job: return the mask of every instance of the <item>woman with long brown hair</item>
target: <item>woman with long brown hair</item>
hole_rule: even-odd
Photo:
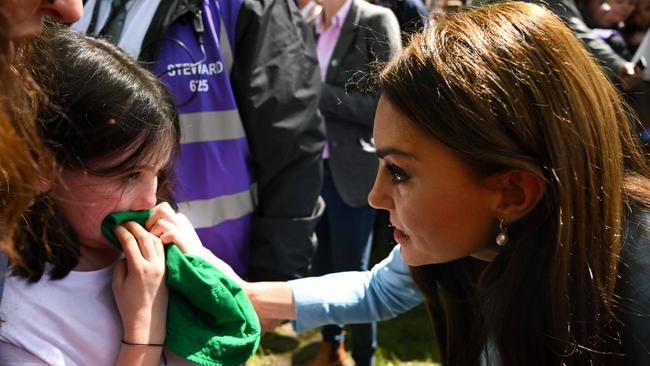
[[[82,9],[81,0],[6,0],[0,3],[0,245],[0,250],[4,252],[17,263],[12,245],[12,236],[21,215],[29,205],[37,191],[38,162],[40,155],[40,143],[35,133],[34,123],[36,115],[36,109],[40,94],[25,68],[25,63],[29,52],[28,41],[41,31],[43,16],[49,16],[61,21],[72,22],[80,18]]]
[[[413,267],[413,273],[427,300],[445,364],[476,365],[483,356],[506,365],[607,364],[622,359],[633,340],[622,337],[631,327],[627,305],[646,299],[650,294],[630,295],[630,285],[641,275],[650,275],[642,257],[631,253],[650,253],[645,226],[650,194],[650,173],[629,126],[629,116],[618,94],[573,35],[544,9],[520,3],[479,9],[447,19],[418,37],[415,45],[395,59],[381,74],[386,114],[395,113],[431,139],[437,147],[467,169],[467,176],[479,192],[442,187],[436,195],[459,193],[447,207],[441,198],[423,221],[422,231],[408,217],[418,206],[407,206],[414,190],[386,184],[380,175],[370,199],[375,205],[388,208],[402,246],[402,257]],[[382,122],[376,123],[378,152],[386,149]],[[385,165],[404,164],[409,172],[408,162],[393,156],[383,158]],[[438,178],[449,183],[449,175]],[[437,184],[426,187],[436,191]],[[418,243],[418,234],[426,238]]]
[[[536,5],[514,2],[482,7],[448,16],[418,35],[378,75],[382,93],[375,120],[374,140],[381,165],[369,201],[374,207],[388,210],[400,251],[365,274],[347,273],[282,283],[242,283],[264,323],[280,318],[297,319],[298,328],[328,323],[375,320],[405,310],[419,301],[402,262],[408,264],[429,308],[443,365],[537,365],[648,364],[650,360],[650,291],[647,284],[650,279],[650,172],[629,125],[634,119],[607,78],[568,28],[554,14]]]

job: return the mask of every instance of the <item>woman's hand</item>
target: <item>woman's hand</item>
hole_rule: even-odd
[[[114,272],[112,285],[116,303],[122,319],[124,330],[123,339],[129,342],[147,344],[164,344],[168,298],[168,289],[165,282],[165,254],[163,245],[160,239],[135,222],[127,222],[114,229],[116,237],[122,245],[126,258],[117,263]]]

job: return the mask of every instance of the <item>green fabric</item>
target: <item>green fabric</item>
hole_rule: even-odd
[[[234,282],[205,260],[197,256],[183,254],[175,244],[169,244],[166,249],[167,283],[169,290],[169,299],[165,346],[171,351],[197,364],[207,366],[220,366],[241,365],[253,355],[257,348],[260,338],[260,324],[254,309],[239,285]],[[140,211],[117,212],[107,216],[102,223],[102,233],[112,244],[121,249],[121,245],[114,236],[113,229],[122,222],[134,221],[144,225],[152,210]]]

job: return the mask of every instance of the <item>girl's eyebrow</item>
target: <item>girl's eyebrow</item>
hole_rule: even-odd
[[[382,159],[389,155],[397,155],[405,157],[415,158],[416,157],[412,153],[406,152],[397,148],[393,147],[386,147],[388,148],[383,148],[379,149],[379,147],[376,151],[376,155],[381,159]]]

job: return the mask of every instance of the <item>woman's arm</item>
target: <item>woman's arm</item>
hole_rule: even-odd
[[[166,206],[155,209],[146,227],[151,227],[151,231],[162,239],[163,243],[172,242],[177,244],[183,252],[201,256],[242,287],[255,309],[264,329],[269,330],[269,324],[277,324],[277,320],[296,320],[296,328],[300,331],[330,323],[360,323],[391,318],[412,308],[422,302],[422,297],[399,253],[399,246],[395,247],[387,258],[373,267],[371,271],[334,273],[326,276],[307,278],[285,282],[248,282],[241,279],[228,264],[219,259],[210,251],[203,247],[187,219],[182,215],[175,214],[171,208]]]
[[[387,258],[373,267],[371,271],[359,272],[344,272],[284,282],[269,282],[249,283],[239,280],[245,292],[253,304],[262,323],[272,323],[272,320],[283,319],[295,320],[296,331],[303,331],[318,326],[331,323],[338,324],[360,323],[391,318],[412,308],[422,302],[422,297],[410,275],[408,268],[401,259],[397,245]],[[223,271],[226,264],[217,259],[220,262],[213,262]]]
[[[326,324],[350,324],[389,319],[409,310],[423,301],[421,294],[410,274],[408,267],[403,261],[399,252],[399,246],[395,246],[389,255],[369,271],[360,272],[345,272],[335,273],[319,277],[306,278],[289,282],[293,295],[293,300],[295,304],[295,327],[297,331],[302,331]]]

